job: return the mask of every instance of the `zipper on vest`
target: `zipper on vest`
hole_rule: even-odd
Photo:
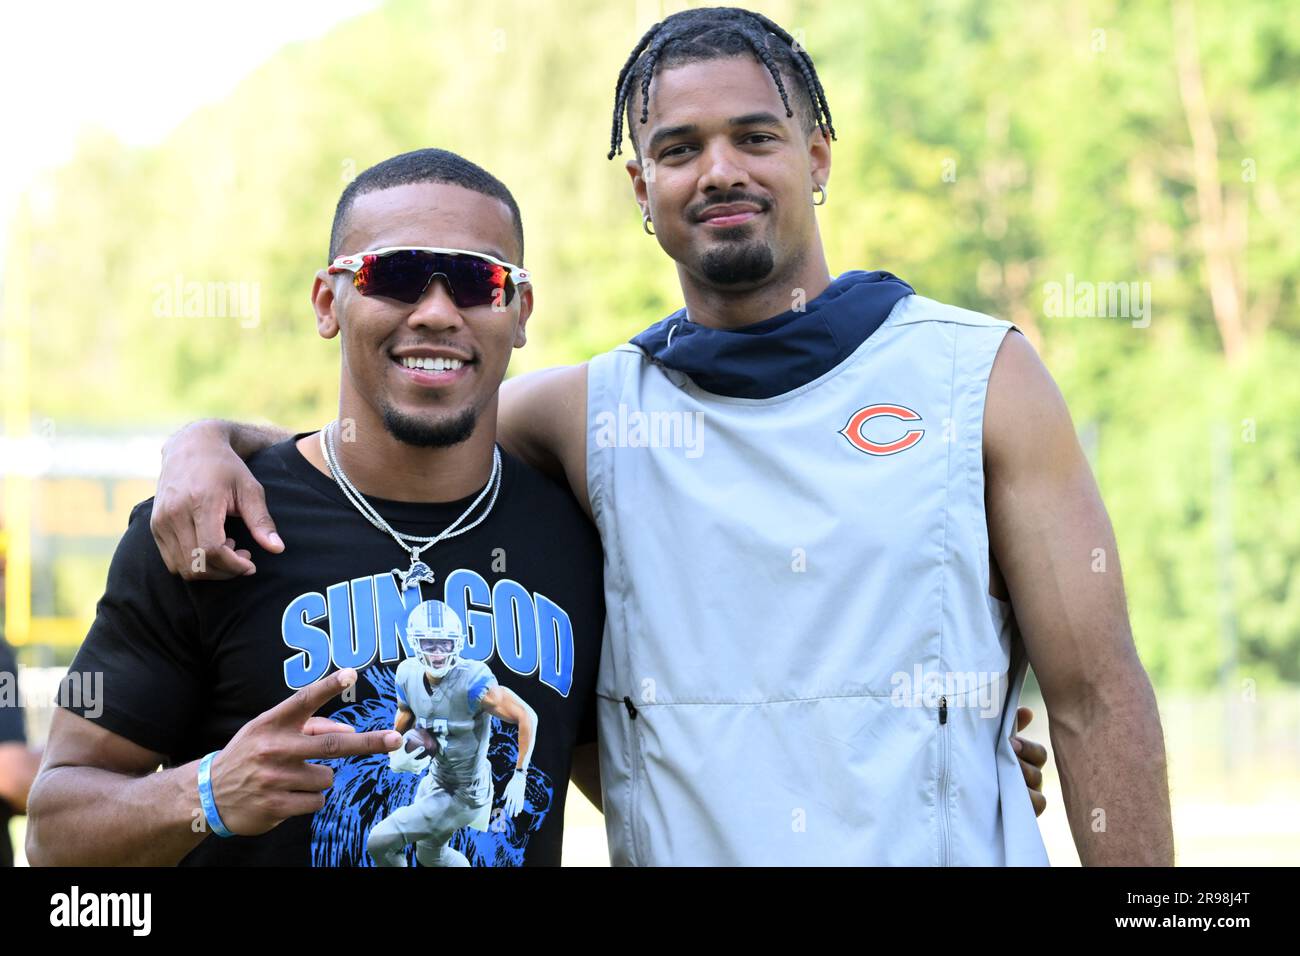
[[[946,696],[941,696],[939,703],[940,742],[941,758],[939,792],[940,810],[939,814],[940,834],[940,866],[950,866],[949,849],[949,832],[950,826],[948,805],[949,767],[949,746],[947,720],[948,712]]]
[[[628,811],[631,851],[631,866],[641,866],[638,836],[639,822],[637,809],[639,802],[639,766],[641,759],[639,735],[636,722],[638,711],[629,696],[624,696],[623,701],[629,717],[628,726],[630,782],[630,795]]]

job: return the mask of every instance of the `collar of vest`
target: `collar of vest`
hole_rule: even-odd
[[[727,397],[762,399],[781,395],[818,378],[847,358],[880,327],[900,299],[915,292],[909,284],[886,271],[851,271],[842,274],[802,310],[784,313],[740,328],[725,330],[702,326],[689,320],[683,308],[635,336],[630,342],[642,349],[652,362],[685,374],[700,388]]]

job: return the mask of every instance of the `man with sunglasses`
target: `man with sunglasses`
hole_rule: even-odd
[[[569,776],[594,795],[594,686],[603,622],[600,546],[594,530],[566,490],[496,446],[497,395],[513,349],[522,347],[534,300],[518,207],[506,187],[483,169],[447,151],[430,149],[397,156],[365,171],[345,189],[337,205],[327,264],[311,286],[318,334],[342,344],[338,418],[317,432],[288,437],[255,455],[249,464],[278,515],[285,549],[231,584],[184,581],[165,566],[149,532],[150,502],[137,505],[115,555],[93,625],[69,674],[103,674],[98,715],[70,703],[53,717],[43,766],[30,796],[27,853],[35,864],[430,865],[559,865]],[[406,628],[426,634],[435,615],[455,637],[455,668],[443,655],[432,670],[414,664]],[[411,764],[404,740],[414,734],[446,742],[430,765]],[[224,553],[246,559],[254,543],[248,529],[232,522]],[[193,552],[186,567],[199,572],[206,556]]]

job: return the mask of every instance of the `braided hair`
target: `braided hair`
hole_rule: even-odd
[[[807,133],[816,125],[833,140],[835,133],[826,96],[809,54],[782,27],[761,14],[734,7],[712,7],[681,11],[650,27],[630,54],[616,81],[609,160],[621,152],[623,136],[623,113],[627,112],[628,134],[639,157],[639,148],[632,130],[633,95],[639,89],[642,125],[648,121],[649,88],[654,73],[660,67],[750,54],[768,69],[790,118],[794,116],[784,78],[794,79]]]

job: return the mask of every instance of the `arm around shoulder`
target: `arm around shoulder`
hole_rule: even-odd
[[[583,509],[591,516],[586,479],[587,363],[549,369],[518,375],[504,383],[500,391],[498,434],[502,446],[534,467],[557,478],[564,478]]]

